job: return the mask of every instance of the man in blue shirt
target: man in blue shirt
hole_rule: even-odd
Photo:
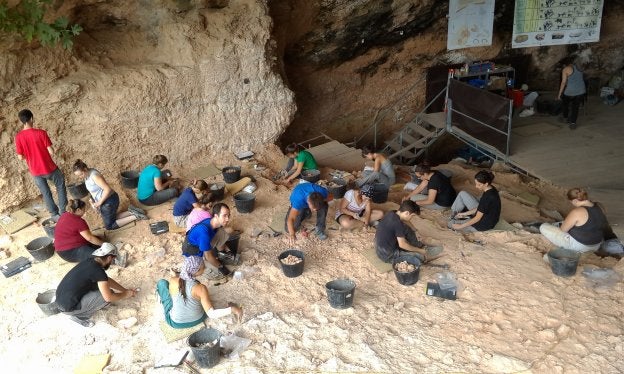
[[[291,206],[286,215],[285,228],[289,235],[289,244],[294,246],[296,238],[296,233],[304,219],[311,217],[312,211],[317,212],[316,227],[315,232],[320,240],[327,240],[327,235],[325,234],[326,220],[328,205],[326,200],[328,196],[328,192],[324,187],[311,183],[299,183],[293,190],[290,197],[290,202]]]
[[[230,270],[221,263],[218,258],[218,251],[226,251],[226,243],[229,237],[224,228],[229,223],[230,217],[230,209],[225,203],[218,203],[213,206],[212,211],[213,217],[203,220],[192,227],[188,232],[185,240],[182,246],[183,256],[202,256],[207,263],[218,270],[220,274],[226,276],[230,274]]]

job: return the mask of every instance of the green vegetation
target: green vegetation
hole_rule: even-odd
[[[59,17],[51,23],[44,22],[45,14],[52,0],[20,0],[18,4],[10,8],[6,0],[0,0],[0,31],[7,33],[20,35],[30,43],[34,40],[38,41],[45,46],[52,46],[60,43],[64,49],[70,49],[73,45],[73,37],[77,35],[82,31],[82,27],[76,24],[70,26],[68,20],[64,17]]]

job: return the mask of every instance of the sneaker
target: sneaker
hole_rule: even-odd
[[[70,316],[70,320],[71,320],[81,325],[81,326],[89,328],[94,326],[94,322],[89,319],[82,319],[75,316]]]
[[[577,128],[577,127],[576,123],[570,123],[569,126],[570,129],[573,130]]]
[[[328,236],[324,232],[317,229],[316,231],[315,229],[315,233],[320,240],[324,240],[328,239]]]
[[[53,222],[57,223],[60,218],[60,215],[59,214],[55,214],[50,217],[50,218]]]
[[[519,117],[526,117],[534,115],[534,109],[532,108],[527,108],[525,109],[519,113]]]
[[[147,219],[146,211],[140,208],[130,205],[128,206],[128,211],[132,214],[141,219]],[[141,218],[141,217],[145,217],[146,218]]]

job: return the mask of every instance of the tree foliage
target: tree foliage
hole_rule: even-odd
[[[20,35],[30,43],[34,40],[38,41],[45,46],[52,46],[60,43],[64,49],[70,49],[73,45],[73,37],[78,35],[82,31],[82,27],[76,24],[70,25],[66,17],[59,17],[51,23],[44,22],[44,19],[48,6],[53,0],[20,0],[14,7],[9,7],[6,0],[0,0],[0,31],[7,33]]]

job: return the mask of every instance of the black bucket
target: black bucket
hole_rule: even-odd
[[[249,213],[253,211],[255,204],[255,195],[251,193],[243,192],[239,192],[234,197],[234,202],[238,212],[241,213]]]
[[[558,276],[565,277],[569,277],[575,275],[580,257],[580,253],[575,251],[563,248],[557,248],[548,252],[548,257],[550,266],[553,273]]]
[[[34,259],[40,261],[44,261],[48,259],[53,256],[54,252],[54,247],[52,239],[48,237],[40,237],[29,242],[26,246],[27,250]]]
[[[60,312],[57,305],[55,301],[56,297],[56,290],[49,290],[39,294],[38,295],[35,301],[45,315],[49,316],[57,314]]]
[[[303,273],[304,267],[304,254],[302,251],[291,249],[292,250],[287,250],[281,253],[278,257],[282,270],[285,276],[289,278],[299,277]],[[285,264],[281,261],[289,256],[290,255],[300,258],[301,260],[299,263],[291,265],[289,264]]]
[[[224,181],[229,184],[237,182],[240,178],[241,174],[241,168],[238,166],[227,166],[222,169],[222,173]]]
[[[194,355],[199,366],[203,368],[211,368],[218,364],[220,357],[220,341],[221,333],[215,329],[209,328],[202,328],[202,329],[190,335],[187,339],[187,343]]]
[[[394,273],[399,283],[407,286],[415,284],[419,279],[419,273],[421,262],[416,256],[412,255],[404,255],[396,258],[393,262],[393,267]],[[415,270],[408,272],[401,272],[396,269],[396,265],[404,261],[415,266]]]
[[[42,222],[42,226],[46,234],[49,238],[54,239],[54,235],[56,222],[51,218],[47,219]]]
[[[121,181],[123,187],[129,189],[133,189],[137,188],[140,173],[138,171],[134,170],[127,170],[129,171],[124,171],[120,173],[120,177]]]
[[[338,279],[328,282],[326,285],[326,289],[329,303],[333,308],[340,309],[345,309],[351,307],[353,302],[354,293],[356,285],[352,280],[346,279]]]
[[[329,186],[329,185],[326,187],[328,191],[332,195],[334,199],[339,199],[343,197],[346,192],[347,188],[347,183],[344,179],[340,178],[334,178],[329,182],[334,184],[337,186]]]
[[[240,233],[236,232],[231,234],[225,244],[227,248],[229,248],[230,252],[234,253],[234,254],[238,253],[238,250],[240,238]]]
[[[320,179],[320,170],[314,169],[310,169],[312,170],[305,170],[301,172],[301,178],[311,183],[315,183],[319,181]]]
[[[89,193],[84,182],[80,182],[82,183],[69,184],[68,183],[67,188],[69,192],[74,199],[81,199],[87,196]]]
[[[224,198],[225,194],[225,183],[215,183],[210,185],[210,192],[215,200],[221,200]]]
[[[388,199],[389,188],[384,184],[382,183],[374,183],[373,185],[372,183],[373,189],[373,195],[371,199],[372,202],[378,204],[385,203]]]

